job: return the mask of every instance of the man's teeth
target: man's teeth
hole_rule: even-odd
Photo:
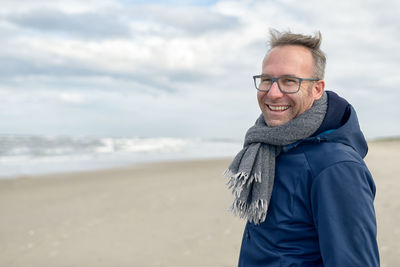
[[[288,106],[274,106],[268,105],[269,108],[274,111],[283,111],[288,109],[290,107]]]

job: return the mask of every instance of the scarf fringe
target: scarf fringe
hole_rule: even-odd
[[[261,181],[261,174],[255,174],[250,176],[248,173],[243,172],[233,173],[229,168],[222,174],[230,180],[227,183],[229,189],[232,188],[232,192],[236,198],[232,205],[230,209],[233,214],[241,218],[245,218],[251,222],[258,224],[265,220],[267,212],[268,206],[267,200],[263,199],[259,199],[249,204],[239,199],[239,197],[245,185],[248,189],[251,184],[252,184],[253,180],[260,183]]]
[[[265,220],[267,214],[268,204],[266,200],[262,199],[257,200],[248,205],[248,203],[236,199],[233,203],[230,209],[233,214],[241,218],[245,218],[250,222],[252,222],[257,225]]]
[[[228,186],[228,190],[232,188],[232,192],[235,196],[237,198],[239,197],[246,184],[247,189],[248,188],[250,187],[253,181],[255,181],[259,183],[261,183],[261,173],[256,173],[252,175],[247,174],[249,173],[242,172],[234,173],[229,169],[227,169],[223,174],[224,177],[229,178],[229,181],[225,184]]]

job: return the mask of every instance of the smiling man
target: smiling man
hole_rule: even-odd
[[[324,73],[326,58],[320,48],[321,34],[310,36],[288,32],[281,33],[271,29],[270,49],[263,61],[261,74],[253,77],[260,109],[262,114],[246,134],[244,147],[233,160],[225,174],[230,178],[228,183],[235,196],[231,209],[234,213],[247,220],[242,241],[239,263],[242,267],[269,266],[379,266],[379,255],[376,237],[376,221],[373,203],[375,194],[375,187],[373,179],[363,160],[367,152],[367,144],[359,126],[355,110],[347,101],[331,91],[325,91]]]

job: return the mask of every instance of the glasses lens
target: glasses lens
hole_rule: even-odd
[[[300,79],[296,78],[288,77],[283,77],[276,80],[278,81],[280,90],[284,93],[296,93],[298,90],[300,86]],[[261,77],[255,77],[255,84],[257,89],[262,91],[266,91],[270,90],[271,87],[275,80],[271,77],[265,76]]]
[[[266,91],[270,89],[272,84],[272,79],[268,77],[256,77],[255,80],[256,88],[263,91]]]
[[[300,86],[300,81],[298,78],[286,77],[282,77],[284,78],[279,78],[279,84],[282,91],[286,93],[293,93],[297,92]]]

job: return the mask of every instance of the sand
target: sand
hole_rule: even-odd
[[[377,189],[375,200],[375,208],[377,217],[378,231],[378,242],[380,253],[382,267],[389,267],[400,266],[400,178],[400,140],[393,140],[391,141],[369,142],[369,152],[366,158],[366,162],[374,178]]]
[[[189,161],[148,164],[133,167],[80,173],[61,174],[0,180],[0,266],[9,267],[102,266],[177,266],[236,266],[237,262],[244,222],[232,216],[227,210],[232,200],[232,196],[226,188],[222,173],[230,161],[226,160]],[[382,266],[400,266],[400,247],[399,243],[400,229],[398,225],[400,201],[398,197],[400,190],[400,183],[397,179],[400,168],[400,141],[375,142],[370,142],[370,151],[366,160],[374,176],[377,188],[375,205],[378,223],[378,240],[380,248]]]

